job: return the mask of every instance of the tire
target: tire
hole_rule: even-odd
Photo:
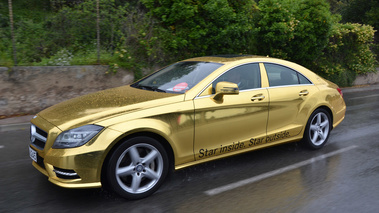
[[[305,146],[309,148],[314,150],[322,148],[326,143],[329,137],[332,125],[331,123],[331,119],[330,115],[325,109],[319,108],[314,111],[311,115],[307,123],[302,142]]]
[[[169,162],[167,154],[163,146],[156,140],[152,138],[143,136],[132,138],[127,140],[114,150],[109,159],[106,169],[107,183],[111,189],[121,196],[127,199],[132,199],[132,200],[144,198],[154,193],[162,184],[168,172]]]

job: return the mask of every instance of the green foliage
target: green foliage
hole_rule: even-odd
[[[79,4],[80,1],[73,1],[76,2],[72,7],[64,7],[57,12],[50,20],[45,23],[50,33],[49,37],[53,40],[50,45],[50,49],[55,50],[52,52],[57,52],[62,47],[72,50],[74,53],[89,50],[95,49],[96,43],[96,0],[90,0],[88,1],[84,1]],[[100,25],[101,33],[100,35],[102,48],[113,50],[117,45],[118,40],[122,34],[115,29],[123,24],[121,21],[126,17],[128,4],[122,5],[117,5],[115,1],[104,0],[100,0],[100,18],[101,20]]]
[[[43,23],[39,22],[35,22],[30,19],[23,19],[15,24],[15,29],[17,52],[17,58],[19,64],[28,64],[31,62],[39,61],[43,57],[45,57],[49,53],[49,49],[47,48],[46,33],[48,33],[44,30]]]
[[[13,65],[11,54],[12,49],[10,48],[11,46],[10,33],[10,29],[8,26],[9,21],[7,17],[6,17],[0,13],[0,59],[0,66],[8,66],[8,67]]]
[[[255,6],[255,2],[252,0],[230,1],[226,0],[211,0],[207,1],[189,0],[142,0],[143,4],[150,10],[149,14],[159,21],[159,30],[160,34],[159,38],[164,42],[165,52],[177,59],[195,56],[234,53],[248,53],[251,47],[250,43],[252,36],[252,22]]]
[[[73,57],[72,53],[66,49],[64,47],[63,49],[59,51],[53,56],[48,59],[46,59],[39,64],[41,64],[45,66],[67,66],[71,65]]]
[[[292,60],[305,66],[310,65],[314,59],[321,55],[322,51],[327,46],[329,34],[333,19],[327,3],[323,0],[302,0],[298,1],[284,0],[261,0],[259,3],[259,15],[255,23],[258,30],[256,38],[259,42],[258,49],[261,54]]]
[[[342,10],[346,7],[349,1],[350,0],[327,0],[328,4],[329,2],[331,12],[334,14],[340,14]]]
[[[156,24],[156,20],[146,15],[144,8],[140,5],[136,5],[136,6],[129,9],[127,17],[122,21],[122,26],[126,27],[121,28],[122,34],[117,50],[119,52],[127,51],[128,57],[120,58],[122,63],[130,67],[131,66],[137,67],[142,63],[146,67],[154,66],[154,64],[161,64],[166,63],[168,56],[164,53],[165,48],[163,42],[165,29],[161,28]],[[140,63],[137,63],[138,60]]]
[[[116,51],[113,58],[115,58],[114,59],[110,65],[111,67],[111,71],[114,73],[116,73],[120,67],[127,68],[132,68],[134,64],[134,61],[132,57],[129,52],[125,49],[121,49],[120,51]]]
[[[375,36],[375,41],[376,45],[371,49],[379,56],[379,31],[378,33],[379,27],[379,1],[377,0],[350,0],[352,1],[348,1],[346,5],[342,8],[341,12],[342,16],[342,21],[346,23],[347,22],[364,24],[373,26],[376,31]]]
[[[53,58],[63,50],[68,50],[76,56],[82,54],[87,55],[96,48],[96,0],[80,1],[58,1],[51,1],[60,4],[60,9],[54,13],[47,12],[42,19],[40,15],[37,22],[35,18],[30,18],[29,8],[23,8],[26,4],[19,3],[15,5],[14,11],[15,15],[15,28],[17,52],[17,57],[19,60],[19,64],[25,64],[36,63]],[[126,17],[128,4],[118,5],[115,0],[100,0],[100,11],[101,45],[103,49],[113,51],[119,44],[119,40],[122,35],[121,31],[115,29],[122,25],[122,20]],[[0,32],[0,36],[4,36],[4,45],[0,46],[0,51],[10,51],[11,46],[8,20],[4,21],[2,16],[0,16],[0,24],[6,28]],[[39,0],[31,0],[34,2]],[[22,14],[21,18],[19,14]]]
[[[51,13],[50,0],[34,0],[20,1],[12,0],[14,19],[17,23],[20,19],[31,19],[35,22],[41,22],[45,19],[46,15]],[[6,16],[8,16],[9,12],[8,2],[9,1],[5,0],[0,2],[0,14],[2,14]],[[8,27],[9,23],[9,22],[5,23]]]
[[[206,55],[229,54],[247,54],[268,55],[297,62],[342,85],[351,85],[356,75],[374,71],[375,57],[371,50],[379,50],[378,35],[373,43],[374,29],[366,24],[372,25],[375,29],[379,29],[379,2],[374,0],[221,0],[100,0],[100,29],[101,51],[100,64],[110,65],[110,72],[117,72],[121,67],[134,71],[136,79],[142,77],[142,72],[158,66],[186,58]],[[96,27],[96,0],[31,0],[29,1],[13,1],[13,5],[18,65],[74,65],[97,64]],[[3,1],[0,4],[0,66],[13,66],[12,49],[7,2]],[[352,21],[365,24],[337,24],[341,19],[343,22]]]
[[[359,23],[364,24],[369,24],[373,25],[377,30],[379,26],[378,18],[379,2],[376,0],[350,0],[343,8],[341,12],[342,16],[342,20],[345,22]]]
[[[332,28],[331,35],[328,46],[324,49],[324,53],[314,64],[317,68],[320,74],[325,77],[334,81],[342,86],[350,86],[354,80],[357,74],[365,74],[371,72],[375,72],[375,54],[369,49],[372,45],[374,35],[374,31],[373,27],[366,25],[346,23],[348,24],[345,24],[335,23]]]

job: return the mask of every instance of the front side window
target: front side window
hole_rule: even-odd
[[[312,84],[309,80],[299,73],[289,68],[280,65],[274,64],[266,63],[264,64],[268,77],[270,87],[275,86],[293,85],[304,84]]]
[[[261,87],[261,79],[259,65],[258,63],[254,63],[252,64],[245,64],[234,68],[230,70],[223,74],[212,83],[213,90],[213,94],[217,83],[222,81],[231,82],[237,84],[240,91],[245,90],[259,88]]]
[[[166,67],[159,71],[131,85],[132,87],[160,92],[181,93],[181,94],[190,89],[202,80],[207,76],[218,68],[224,64],[219,63],[203,62],[192,62],[179,62]]]

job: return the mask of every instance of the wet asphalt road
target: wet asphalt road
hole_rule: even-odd
[[[316,151],[309,151],[294,143],[261,150],[207,163],[177,171],[169,177],[159,191],[152,196],[139,201],[128,201],[101,189],[64,189],[52,184],[32,166],[28,154],[29,130],[10,131],[0,133],[0,212],[130,212],[134,213],[147,212],[379,212],[379,90],[344,93],[344,97],[348,107],[345,120],[332,132],[328,143],[323,149]],[[226,191],[222,191],[220,187],[226,186]]]

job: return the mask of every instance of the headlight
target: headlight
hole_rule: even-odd
[[[52,148],[69,148],[78,147],[83,145],[93,138],[96,135],[103,129],[103,127],[95,125],[86,125],[81,127],[62,132],[56,139]]]

